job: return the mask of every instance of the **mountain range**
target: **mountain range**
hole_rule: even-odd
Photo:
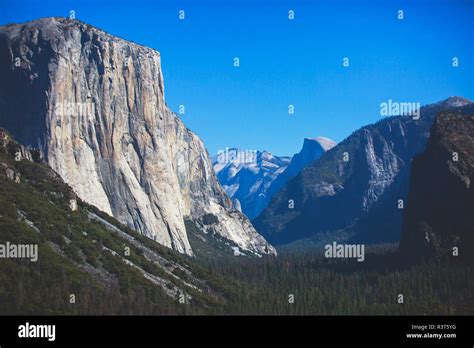
[[[250,161],[238,159],[247,151],[230,149],[234,154],[223,159],[216,156],[211,160],[202,142],[166,105],[159,52],[116,37],[80,21],[54,17],[0,27],[0,72],[4,78],[0,82],[0,126],[5,128],[22,144],[37,151],[39,157],[67,183],[81,200],[116,218],[120,222],[163,245],[185,254],[194,255],[189,239],[189,230],[202,232],[201,239],[209,241],[209,237],[235,255],[275,255],[276,251],[270,243],[280,245],[302,240],[342,239],[367,243],[397,242],[400,238],[403,210],[407,200],[412,159],[424,150],[436,115],[444,111],[466,112],[473,104],[467,99],[455,97],[420,108],[420,119],[407,116],[389,117],[357,130],[338,145],[324,137],[304,140],[302,150],[292,157],[278,157],[266,151],[251,152]]]
[[[457,96],[420,108],[418,117],[404,115],[389,117],[358,129],[338,144],[325,137],[305,138],[300,152],[291,157],[276,156],[267,151],[227,149],[211,159],[203,143],[166,104],[160,52],[111,35],[78,20],[54,17],[0,27],[0,187],[0,244],[4,251],[6,245],[37,245],[39,258],[30,260],[0,256],[0,314],[346,314],[471,314],[473,293],[474,205],[474,102]],[[320,245],[330,242],[369,244],[360,262],[350,258],[327,259]],[[395,298],[401,290],[408,300],[402,307]],[[310,252],[300,252],[296,245],[310,247]],[[297,301],[289,303],[289,290]],[[282,249],[278,256],[274,245]]]
[[[279,191],[289,179],[295,176],[306,166],[318,158],[336,144],[332,140],[322,137],[311,139],[306,137],[300,152],[291,157],[280,157],[273,155],[267,151],[256,151],[254,155],[247,150],[229,149],[220,155],[216,155],[213,159],[213,167],[220,182],[226,192],[241,208],[243,213],[251,220],[258,216],[267,206],[273,195]],[[241,160],[249,156],[247,162]]]
[[[231,156],[216,155],[213,159],[213,167],[219,181],[227,194],[250,220],[266,207],[266,193],[269,187],[272,183],[287,167],[290,162],[290,158],[274,156],[269,151],[256,151],[254,152],[232,148],[227,151]]]
[[[308,239],[324,241],[337,239],[371,243],[397,242],[400,237],[403,207],[406,203],[409,185],[411,162],[413,158],[424,150],[429,136],[431,126],[437,114],[447,110],[458,110],[458,112],[468,112],[472,105],[469,100],[459,97],[452,97],[441,102],[421,107],[419,120],[408,116],[396,116],[383,119],[376,123],[359,129],[326,153],[318,160],[303,169],[301,173],[291,180],[275,195],[266,209],[253,222],[257,230],[274,245],[286,244],[301,240]]]

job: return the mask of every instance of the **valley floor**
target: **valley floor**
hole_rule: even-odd
[[[354,260],[329,260],[310,252],[300,253],[282,252],[278,258],[267,258],[263,260],[244,260],[224,262],[210,262],[207,268],[232,279],[236,287],[234,300],[228,309],[228,313],[237,314],[296,315],[469,315],[474,314],[474,267],[452,260],[440,259],[413,266],[400,266],[398,251],[377,249],[369,255],[363,266]]]

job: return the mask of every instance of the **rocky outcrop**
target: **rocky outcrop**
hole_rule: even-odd
[[[227,149],[213,158],[213,167],[218,179],[226,192],[235,202],[235,207],[241,207],[241,211],[250,219],[256,217],[266,206],[268,202],[267,191],[272,183],[287,167],[290,161],[290,157],[278,157],[266,151],[253,151],[234,149]]]
[[[426,150],[415,158],[412,165],[408,203],[404,214],[403,227],[400,245],[400,250],[406,260],[414,261],[446,254],[474,262],[474,183],[474,116],[454,113],[444,113],[439,115],[433,125]]]
[[[387,242],[399,241],[403,210],[398,207],[400,200],[402,209],[407,197],[411,161],[414,156],[424,150],[429,134],[430,128],[437,113],[444,110],[466,110],[473,105],[468,100],[458,97],[453,97],[444,101],[421,108],[419,120],[406,116],[401,116],[386,118],[375,124],[364,127],[354,133],[307,167],[284,187],[273,199],[266,210],[254,221],[254,226],[273,244],[286,244],[300,239],[327,236],[333,241],[336,234],[364,243]]]
[[[69,200],[69,208],[72,212],[77,210],[77,196],[70,187],[62,182],[62,180],[57,173],[47,166],[43,164],[39,165],[41,163],[40,156],[35,149],[29,149],[19,143],[4,129],[0,128],[0,177],[4,176],[7,179],[17,184],[22,183],[32,185],[40,184],[39,186],[46,190],[57,198],[60,198]],[[26,178],[22,177],[21,170],[28,174]],[[49,187],[44,183],[47,181],[54,184]]]
[[[155,50],[120,39],[79,21],[60,18],[45,18],[24,24],[0,27],[0,125],[6,127],[22,144],[38,148],[43,158],[74,190],[80,198],[162,244],[184,253],[192,254],[184,223],[184,217],[198,221],[206,214],[213,213],[219,220],[213,231],[231,240],[241,248],[259,254],[271,254],[275,251],[253,228],[243,214],[233,209],[230,201],[216,179],[206,150],[201,140],[184,126],[183,122],[167,107],[164,98],[164,87],[159,53]]]
[[[31,161],[32,161],[32,157],[30,152],[23,146],[14,142],[9,133],[3,129],[0,129],[0,155],[3,155],[9,157],[14,161],[18,162],[25,159]],[[21,183],[21,174],[9,163],[2,158],[0,161],[0,175],[4,175],[7,179],[16,183]]]

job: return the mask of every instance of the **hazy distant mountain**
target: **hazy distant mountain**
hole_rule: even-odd
[[[419,120],[406,116],[390,117],[358,130],[303,170],[300,174],[286,184],[275,196],[269,205],[253,223],[257,230],[270,241],[276,244],[284,244],[308,237],[317,238],[325,232],[342,234],[354,240],[370,242],[399,241],[403,209],[398,209],[398,199],[406,201],[411,161],[414,156],[424,150],[432,123],[437,113],[441,111],[466,107],[471,101],[458,97],[452,97],[444,101],[421,108]]]
[[[444,113],[439,115],[433,125],[426,150],[415,158],[412,165],[408,203],[404,213],[403,227],[400,245],[401,251],[406,259],[419,259],[444,254],[453,255],[454,247],[458,248],[458,257],[474,262],[474,114],[469,116],[456,113]]]
[[[235,207],[240,208],[245,215],[250,219],[258,215],[267,205],[266,191],[274,180],[285,170],[290,162],[290,158],[276,156],[266,151],[251,151],[241,150],[233,148],[228,150],[221,155],[218,155],[213,158],[213,166],[218,179],[226,192],[232,199]]]
[[[219,156],[213,157],[213,164],[217,177],[228,195],[234,200],[235,204],[240,204],[242,210],[250,220],[257,217],[267,206],[274,194],[290,179],[298,174],[304,167],[320,157],[325,152],[336,144],[331,140],[323,137],[318,137],[313,139],[305,138],[301,151],[292,157],[277,157],[266,151],[257,151],[253,155],[248,151],[233,149],[229,149],[221,155],[223,159],[219,160]]]

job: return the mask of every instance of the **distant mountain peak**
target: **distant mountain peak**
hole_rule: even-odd
[[[461,107],[472,103],[472,101],[466,98],[458,96],[452,96],[435,104],[440,105],[441,105],[445,107]]]
[[[328,151],[329,150],[337,144],[332,140],[328,138],[319,136],[320,137],[310,138],[306,138],[304,139],[303,148],[310,146],[319,145],[324,151]]]
[[[270,185],[280,173],[284,171],[290,162],[290,157],[281,156],[276,156],[265,150],[259,151],[234,148],[226,148],[213,157],[213,167],[215,172],[225,191],[232,200],[236,209],[240,210],[250,218],[255,217],[259,212],[265,208],[267,202],[266,197],[266,191]]]

